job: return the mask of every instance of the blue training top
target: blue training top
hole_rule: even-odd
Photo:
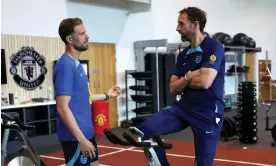
[[[208,37],[205,37],[203,41],[199,46],[192,50],[190,46],[185,49],[178,55],[177,59],[176,68],[174,74],[179,77],[183,77],[188,71],[193,71],[202,68],[212,68],[218,71],[218,73],[211,86],[207,89],[193,89],[187,86],[181,96],[180,100],[175,103],[184,108],[185,111],[189,111],[194,115],[196,115],[203,119],[213,121],[216,112],[222,116],[224,111],[223,101],[224,91],[224,82],[225,66],[225,62],[224,49],[222,44],[215,40]]]
[[[86,75],[82,66],[78,60],[75,60],[69,56],[64,53],[58,60],[54,68],[53,76],[53,80],[55,92],[55,96],[67,95],[72,97],[69,103],[69,108],[71,109],[73,116],[74,116],[79,128],[87,139],[91,139],[94,135],[94,128],[92,124],[92,117],[91,108],[89,87],[89,83],[87,75]],[[70,131],[64,123],[59,114],[57,112],[57,123],[58,139],[62,141],[76,141],[76,138],[72,135]]]

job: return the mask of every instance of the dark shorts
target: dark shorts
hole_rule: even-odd
[[[98,160],[98,150],[97,145],[95,139],[96,138],[94,138],[90,140],[96,149],[96,157],[91,159],[90,157],[86,157],[85,154],[84,156],[80,150],[79,143],[75,141],[61,141],[61,144],[63,149],[66,166],[90,166],[90,163]]]

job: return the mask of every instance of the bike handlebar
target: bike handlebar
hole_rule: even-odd
[[[114,144],[119,144],[120,145],[127,146],[132,145],[130,143],[122,140],[113,133],[110,131],[106,129],[105,128],[104,133],[108,139],[108,140]]]
[[[35,129],[35,126],[27,125],[26,125],[20,121],[19,116],[20,115],[16,112],[5,112],[7,113],[1,112],[1,118],[5,121],[15,121],[16,123],[18,125],[10,124],[4,124],[5,129],[6,128],[10,128],[12,129],[17,128],[17,125],[23,130],[31,130]]]
[[[154,136],[154,138],[158,145],[164,149],[171,149],[172,148],[172,144],[164,143],[161,138],[159,134],[157,133],[155,133]]]
[[[151,147],[152,144],[149,142],[137,142],[133,137],[128,134],[129,133],[124,132],[123,135],[123,137],[127,140],[133,145],[136,147]]]
[[[159,146],[164,149],[170,149],[172,148],[172,144],[164,143],[161,138],[159,134],[157,133],[154,134],[154,139],[156,142],[151,141],[147,142],[146,141],[142,142],[138,142],[129,134],[125,132],[123,133],[123,137],[128,141],[124,141],[122,140],[117,136],[109,130],[105,129],[104,132],[104,133],[109,141],[114,144],[120,144],[118,145],[128,146],[132,145],[136,147],[147,147],[149,148],[155,146]]]
[[[16,112],[6,112],[8,113],[1,112],[1,117],[3,120],[10,121],[14,121],[14,118],[19,116],[20,115]]]

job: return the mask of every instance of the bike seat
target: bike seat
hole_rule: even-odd
[[[18,118],[19,118],[19,114],[16,112],[1,112],[1,118],[4,120],[9,121],[13,121]]]

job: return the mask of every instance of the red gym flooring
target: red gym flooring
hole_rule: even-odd
[[[218,145],[217,149],[217,153],[214,166],[244,166],[248,165],[261,166],[276,166],[276,149],[261,149],[255,148],[237,147],[222,145]],[[101,166],[146,166],[147,164],[145,156],[142,149],[131,147],[127,147],[117,146],[107,142],[99,144],[100,162]],[[192,166],[194,163],[194,146],[192,142],[174,141],[165,140],[165,142],[172,143],[173,147],[172,149],[167,151],[167,155],[170,162],[172,166]],[[44,155],[40,156],[44,162],[45,162],[46,166],[60,166],[65,164],[62,151]]]

